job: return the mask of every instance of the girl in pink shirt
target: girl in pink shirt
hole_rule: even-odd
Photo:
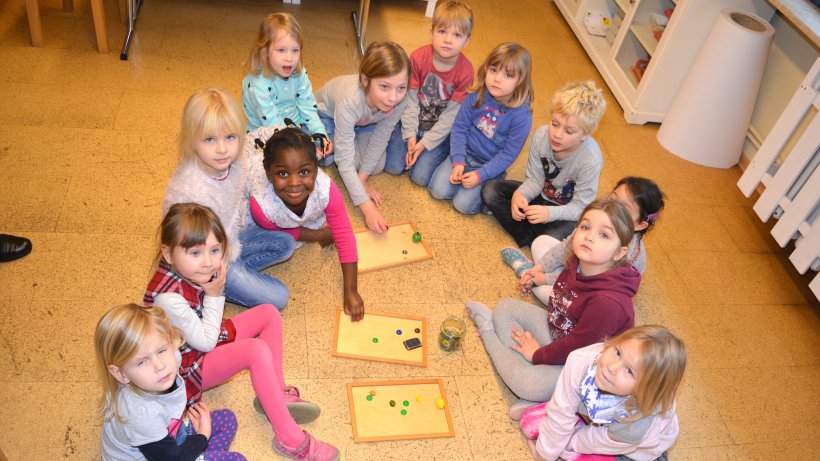
[[[317,242],[324,247],[332,243],[336,244],[343,275],[343,298],[344,310],[356,322],[364,316],[364,303],[357,290],[357,264],[358,258],[355,239],[342,196],[335,184],[319,167],[313,140],[299,129],[287,128],[275,132],[267,141],[257,138],[257,145],[264,144],[263,156],[256,153],[251,157],[250,188],[249,206],[253,222],[263,229],[288,232],[295,238],[297,247],[304,242]],[[264,133],[260,130],[257,135],[264,138]]]

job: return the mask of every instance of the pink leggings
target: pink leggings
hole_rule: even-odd
[[[247,310],[231,318],[236,330],[236,337],[234,342],[216,347],[204,356],[202,368],[202,384],[203,390],[211,389],[223,383],[242,370],[249,370],[254,390],[272,426],[276,438],[287,446],[299,446],[304,440],[305,434],[289,414],[284,397],[285,382],[282,370],[282,320],[277,308],[266,303]]]

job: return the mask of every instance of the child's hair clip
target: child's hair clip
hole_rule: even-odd
[[[659,217],[660,213],[660,211],[658,211],[647,215],[646,220],[648,223],[653,224],[656,222]]]

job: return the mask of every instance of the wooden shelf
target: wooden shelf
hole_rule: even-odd
[[[658,42],[655,38],[653,33],[652,28],[649,24],[641,23],[633,23],[630,27],[630,29],[635,35],[638,40],[650,56],[652,56],[657,48]]]
[[[771,18],[774,11],[768,0],[553,0],[623,110],[624,119],[631,124],[643,124],[649,122],[662,122],[699,51],[710,31],[712,25],[723,9],[730,8],[744,10],[767,19]],[[603,37],[593,36],[587,33],[583,22],[586,11],[605,11],[612,15],[621,15],[622,24],[612,44]],[[660,41],[655,38],[651,25],[650,18],[653,13],[664,15],[665,8],[676,6]],[[650,61],[640,82],[633,76],[632,68],[638,60]]]
[[[634,5],[630,3],[630,0],[615,0],[615,2],[618,6],[623,12],[627,12]]]

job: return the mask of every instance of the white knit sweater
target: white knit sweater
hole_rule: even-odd
[[[163,218],[172,204],[191,202],[206,206],[212,209],[219,218],[226,232],[228,239],[228,259],[226,263],[232,262],[241,254],[241,245],[239,239],[240,232],[246,223],[248,212],[247,181],[247,157],[242,153],[232,164],[226,177],[220,180],[210,176],[201,169],[195,160],[180,163],[169,181],[165,193],[162,211]]]

